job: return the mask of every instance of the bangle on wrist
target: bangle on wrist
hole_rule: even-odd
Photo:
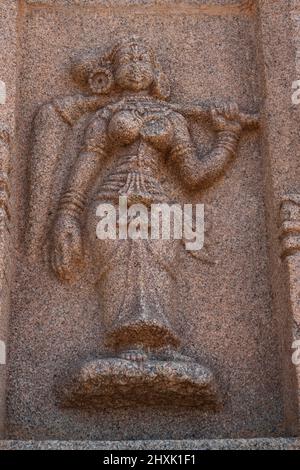
[[[65,193],[61,199],[58,210],[59,213],[65,213],[69,215],[76,217],[74,218],[79,218],[83,212],[85,207],[85,196],[84,196],[78,192],[73,191],[69,191]]]

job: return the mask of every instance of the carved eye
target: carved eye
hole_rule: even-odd
[[[113,83],[113,76],[110,70],[106,68],[99,68],[94,72],[90,75],[89,80],[88,80],[91,91],[96,94],[103,94],[107,93],[111,90]]]

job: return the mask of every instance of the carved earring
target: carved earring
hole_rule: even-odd
[[[110,92],[113,86],[114,79],[113,76],[112,72],[107,68],[98,68],[97,70],[91,73],[88,80],[89,86],[92,92],[96,94],[106,94]]]

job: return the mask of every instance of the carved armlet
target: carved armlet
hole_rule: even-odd
[[[218,132],[216,144],[214,149],[216,152],[225,150],[234,155],[236,154],[238,142],[240,137],[239,133],[229,130],[223,130]],[[180,143],[171,150],[170,155],[171,158],[179,159],[183,159],[189,155],[196,154],[196,148],[193,144],[189,143]]]
[[[87,200],[87,192],[88,194],[90,180],[95,176],[93,172],[97,170],[92,169],[88,177],[88,181],[82,181],[80,167],[76,170],[75,166],[75,173],[73,176],[73,182],[70,189],[65,192],[60,201],[58,209],[58,212],[70,215],[78,220],[80,220],[85,208]],[[88,161],[84,162],[85,158],[88,160],[88,156],[95,155],[99,158],[106,155],[106,151],[105,150],[106,146],[105,142],[95,142],[91,141],[82,148],[79,158],[81,158],[84,163],[88,165]],[[80,190],[76,188],[76,180],[81,188]]]
[[[58,209],[58,214],[65,214],[70,215],[76,219],[76,220],[80,220],[80,218],[84,210],[86,201],[86,197],[78,191],[74,190],[70,190],[65,193],[62,197]]]
[[[239,132],[235,132],[230,130],[223,130],[218,132],[215,150],[216,151],[220,150],[221,151],[225,150],[234,155],[236,154],[238,144],[240,136]]]

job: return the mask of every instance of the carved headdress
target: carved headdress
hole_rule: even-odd
[[[92,94],[100,95],[110,93],[116,90],[114,79],[114,72],[115,60],[118,53],[125,49],[131,49],[139,51],[147,51],[149,55],[153,66],[154,80],[150,91],[151,95],[163,100],[168,99],[170,94],[170,88],[168,79],[157,60],[153,49],[144,41],[133,35],[133,37],[119,41],[109,50],[103,54],[98,50],[82,54],[76,57],[72,66],[72,74],[76,82],[85,88],[87,87]]]

